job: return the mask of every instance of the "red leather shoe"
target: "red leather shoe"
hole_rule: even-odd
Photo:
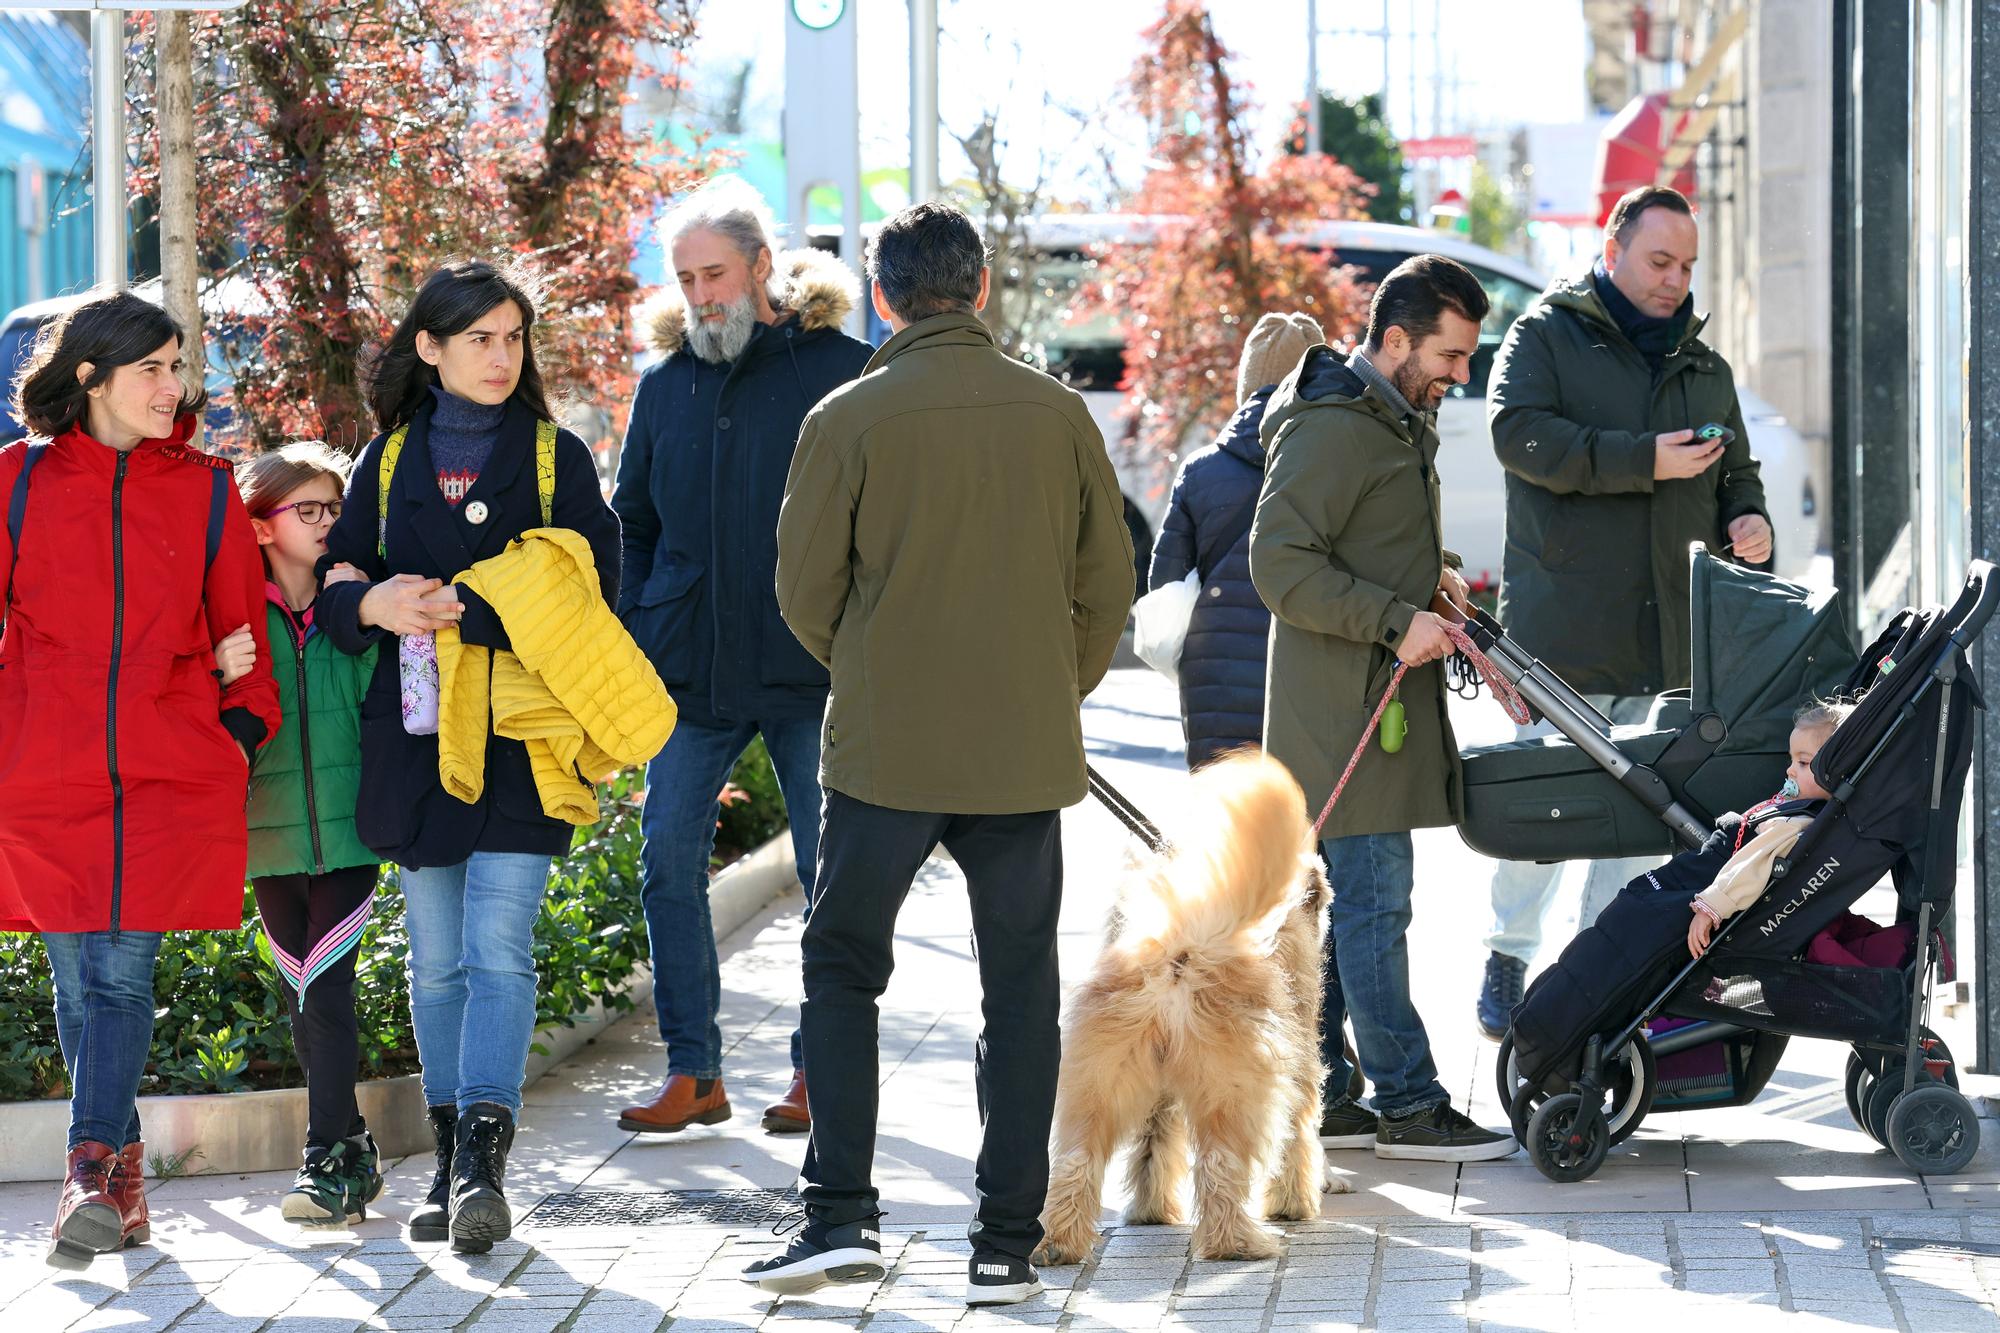
[[[779,1134],[809,1133],[811,1125],[804,1072],[796,1069],[789,1089],[782,1098],[764,1108],[762,1115],[762,1126],[767,1132]]]
[[[147,1243],[151,1239],[144,1176],[144,1145],[140,1141],[126,1146],[118,1155],[116,1165],[110,1174],[109,1191],[120,1212],[122,1223],[122,1240],[120,1248]]]
[[[105,1143],[84,1142],[69,1151],[65,1176],[59,1195],[52,1240],[45,1259],[50,1266],[77,1271],[87,1269],[97,1254],[117,1249],[123,1241],[122,1216],[110,1190],[110,1178],[117,1162],[117,1153]]]
[[[674,1133],[696,1124],[708,1125],[726,1122],[732,1114],[722,1079],[698,1080],[691,1076],[675,1074],[668,1077],[659,1094],[650,1102],[626,1108],[619,1116],[618,1125],[624,1131],[641,1133]]]

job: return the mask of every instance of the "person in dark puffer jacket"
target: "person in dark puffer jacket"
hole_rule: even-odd
[[[1190,771],[1236,749],[1258,746],[1261,742],[1270,615],[1250,580],[1249,536],[1264,473],[1265,453],[1258,432],[1271,391],[1312,345],[1326,341],[1318,323],[1304,314],[1268,313],[1261,317],[1246,340],[1238,371],[1238,409],[1215,443],[1189,456],[1177,478],[1151,562],[1149,588],[1158,589],[1198,570],[1202,585],[1191,619],[1179,669],[1180,702]]]

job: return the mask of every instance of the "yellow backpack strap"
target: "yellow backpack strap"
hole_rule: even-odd
[[[555,467],[557,428],[552,421],[540,421],[537,426],[535,463],[538,495],[542,525],[546,527],[551,525],[555,484]]]
[[[407,425],[395,429],[385,441],[380,457],[378,473],[378,556],[386,562],[386,532],[391,484],[407,433]]]

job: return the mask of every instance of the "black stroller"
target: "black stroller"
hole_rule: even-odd
[[[1846,697],[1858,706],[1814,759],[1814,774],[1831,795],[1756,902],[1724,923],[1701,958],[1666,963],[1652,975],[1618,979],[1613,1000],[1558,1041],[1524,1041],[1532,1068],[1522,1068],[1512,1031],[1499,1052],[1498,1083],[1515,1132],[1539,1171],[1558,1182],[1583,1180],[1654,1110],[1740,1105],[1758,1096],[1793,1035],[1850,1042],[1846,1102],[1857,1123],[1914,1171],[1939,1175],[1962,1170],[1976,1153],[1980,1130],[1946,1047],[1924,1024],[1931,978],[1950,958],[1935,923],[1951,904],[1959,811],[1971,755],[1972,707],[1984,708],[1965,656],[2000,600],[1992,565],[1976,561],[1951,608],[1905,609],[1857,660],[1833,599],[1715,559],[1697,546],[1692,557],[1693,688],[1660,697],[1648,727],[1617,728],[1482,615],[1471,634],[1496,667],[1566,738],[1482,747],[1465,753],[1466,841],[1483,854],[1527,861],[1665,853],[1700,846],[1720,813],[1747,810],[1770,793],[1772,775],[1782,769],[1792,712],[1811,698]],[[1897,892],[1899,925],[1913,926],[1913,953],[1900,968],[1831,967],[1802,960],[1809,943],[1887,874]]]

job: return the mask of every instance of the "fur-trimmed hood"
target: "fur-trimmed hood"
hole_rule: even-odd
[[[838,329],[857,305],[860,291],[859,282],[851,270],[834,255],[808,248],[780,251],[774,255],[772,286],[773,304],[782,311],[796,314],[803,330]],[[649,345],[662,356],[674,356],[686,346],[687,308],[678,284],[670,283],[640,309],[637,319]]]

